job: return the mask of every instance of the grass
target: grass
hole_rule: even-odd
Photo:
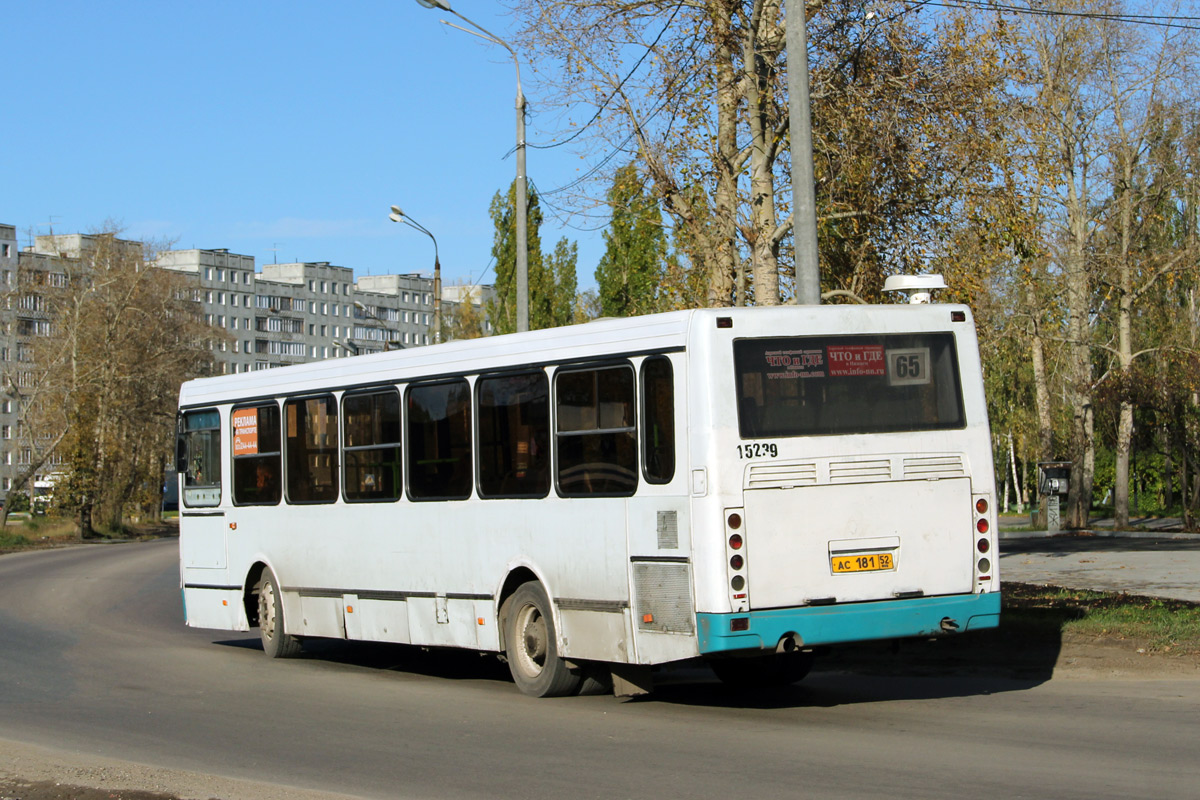
[[[1112,640],[1131,640],[1154,652],[1195,655],[1200,654],[1200,605],[1179,601],[1127,594],[1065,589],[1009,582],[1003,586],[1003,608],[1001,627],[1015,633],[1024,631],[1032,635],[1054,634]]]

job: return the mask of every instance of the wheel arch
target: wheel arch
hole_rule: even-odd
[[[499,634],[499,644],[500,652],[504,652],[506,645],[506,631],[509,608],[509,601],[518,588],[526,583],[540,583],[550,602],[552,609],[552,614],[557,618],[557,610],[544,581],[529,566],[518,566],[511,569],[505,579],[497,596],[497,626]],[[557,632],[557,619],[555,627]]]
[[[257,593],[256,588],[264,573],[270,566],[264,561],[258,560],[248,570],[243,590],[243,603],[247,621],[251,628],[257,627],[259,623]]]

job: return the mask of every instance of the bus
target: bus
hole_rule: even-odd
[[[722,681],[756,686],[788,684],[805,676],[816,653],[844,643],[950,635],[998,625],[1000,590],[996,559],[994,476],[977,340],[970,310],[966,306],[892,304],[700,309],[583,324],[189,381],[181,386],[177,446],[181,504],[180,569],[187,626],[258,632],[268,657],[295,656],[310,637],[487,650],[505,658],[518,689],[531,696],[562,696],[612,685],[618,695],[645,693],[662,665],[704,659]]]

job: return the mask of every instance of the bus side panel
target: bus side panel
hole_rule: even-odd
[[[186,624],[191,627],[227,630],[246,631],[250,629],[245,613],[240,589],[185,587],[183,591],[183,599]]]
[[[226,522],[224,516],[209,512],[202,514],[189,513],[185,511],[180,522],[180,550],[181,566],[185,569],[225,569],[227,565],[227,556],[225,534]]]
[[[672,485],[661,487],[643,487],[650,490],[629,500],[627,507],[627,525],[630,555],[628,561],[632,626],[635,644],[632,663],[653,664],[695,657],[698,653],[695,636],[695,610],[689,511],[690,500],[686,493],[686,473],[678,472]]]
[[[408,610],[406,602],[402,600],[388,600],[362,599],[354,595],[347,595],[343,598],[347,605],[346,626],[347,638],[384,642],[407,642],[409,638]]]
[[[472,648],[477,648],[479,643],[476,633],[475,601],[467,599],[448,599],[444,596],[436,597],[411,597],[405,604],[408,608],[409,640],[415,644]]]
[[[629,617],[626,609],[617,608],[602,610],[563,608],[560,602],[559,612],[560,634],[564,655],[574,659],[620,663],[629,663],[632,659],[631,646],[632,638],[628,627]]]

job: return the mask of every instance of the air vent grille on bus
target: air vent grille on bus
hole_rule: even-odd
[[[682,563],[633,563],[636,622],[640,630],[690,634],[694,632],[694,615],[691,594],[691,586],[689,565]]]
[[[829,461],[829,479],[830,483],[854,482],[868,480],[889,480],[891,476],[891,459],[876,459],[872,460],[846,461]]]
[[[903,458],[903,473],[905,479],[921,479],[951,477],[965,477],[966,474],[961,455],[946,455],[944,456],[909,457]]]
[[[678,549],[679,545],[678,528],[678,516],[676,510],[658,510],[657,515],[657,543],[659,549]]]
[[[749,467],[747,478],[747,488],[751,489],[762,488],[778,488],[805,485],[816,485],[818,481],[818,469],[815,462],[792,462],[782,463],[754,464]]]

